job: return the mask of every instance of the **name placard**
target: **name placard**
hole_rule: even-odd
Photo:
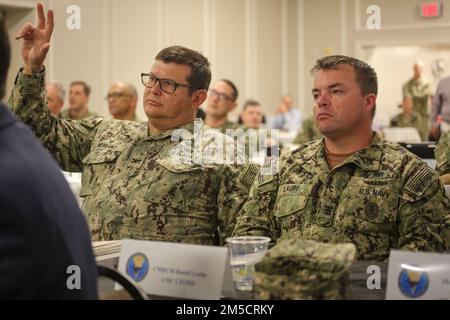
[[[450,299],[450,254],[442,254],[422,252],[416,252],[398,251],[392,250],[390,254],[388,271],[386,299],[399,300],[435,300]]]
[[[224,247],[205,246],[152,241],[128,240],[123,240],[119,263],[119,271],[134,283],[142,288],[147,294],[161,296],[194,299],[220,299],[228,256],[228,249]]]

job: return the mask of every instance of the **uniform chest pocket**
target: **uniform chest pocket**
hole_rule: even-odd
[[[147,190],[144,196],[144,200],[151,202],[158,203],[164,206],[186,210],[188,204],[193,200],[192,197],[199,188],[198,184],[202,173],[202,169],[200,166],[192,164],[183,164],[177,163],[169,159],[156,159],[157,165],[149,178],[144,182],[149,185]]]
[[[122,152],[118,150],[99,150],[90,153],[83,159],[82,186],[80,192],[80,196],[83,197],[90,195],[96,194],[100,186],[105,180],[105,178],[111,175],[115,164],[117,159]]]
[[[360,178],[358,179],[354,179],[349,183],[344,210],[349,213],[355,215],[357,219],[364,223],[364,226],[370,227],[371,226],[378,230],[382,224],[395,224],[397,219],[398,203],[398,191],[397,182],[394,180],[369,180]]]
[[[306,195],[296,194],[283,194],[278,200],[276,206],[275,217],[280,218],[294,214],[299,211],[305,208],[308,198]]]
[[[275,210],[275,217],[283,230],[287,231],[293,229],[302,229],[304,224],[305,216],[305,211],[310,195],[311,186],[288,184],[281,187],[278,195]]]

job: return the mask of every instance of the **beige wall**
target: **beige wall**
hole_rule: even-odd
[[[380,0],[376,2],[381,8],[381,30],[366,30],[366,7],[374,2],[370,0],[128,0],[46,0],[44,4],[49,4],[55,9],[56,23],[51,52],[47,64],[49,78],[60,81],[67,86],[72,80],[81,79],[91,84],[93,90],[90,105],[92,110],[108,116],[107,103],[102,99],[111,83],[121,80],[133,83],[142,97],[143,89],[138,75],[150,69],[155,55],[162,48],[169,45],[180,44],[202,51],[210,60],[213,73],[213,82],[221,78],[229,78],[237,84],[240,92],[239,105],[249,98],[260,99],[266,112],[271,112],[282,94],[291,93],[304,114],[311,114],[313,101],[311,97],[312,79],[308,71],[316,59],[327,54],[346,54],[368,59],[367,47],[397,45],[408,46],[444,44],[450,43],[450,0],[445,0],[443,17],[426,21],[418,17],[418,6],[422,0]],[[68,16],[66,9],[69,4],[78,4],[81,8],[82,29],[74,31],[66,29],[65,22]],[[35,13],[20,8],[8,21],[12,34],[25,22],[33,17]],[[20,55],[18,46],[13,46],[13,58],[9,87],[20,63]],[[31,4],[37,1],[21,0],[8,1],[0,0],[0,3]],[[144,117],[141,99],[139,105],[139,116]],[[382,92],[396,96],[398,92]],[[390,79],[380,75],[386,82]],[[379,112],[385,111],[381,105]],[[238,110],[231,117],[237,116]]]

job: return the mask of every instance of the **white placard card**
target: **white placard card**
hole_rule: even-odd
[[[424,252],[418,252],[398,251],[392,250],[390,254],[388,272],[386,299],[401,300],[406,300],[410,299],[419,300],[435,300],[450,299],[450,255]]]
[[[228,256],[228,248],[221,247],[183,244],[151,241],[129,240],[123,240],[119,262],[119,271],[134,283],[142,288],[147,294],[161,296],[194,299],[209,299],[218,300],[221,296]]]

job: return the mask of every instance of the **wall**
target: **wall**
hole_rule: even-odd
[[[366,29],[367,7],[375,3],[371,0],[127,0],[48,0],[43,2],[55,9],[56,23],[51,52],[47,64],[49,78],[60,81],[66,86],[74,79],[84,79],[92,85],[91,109],[108,116],[106,100],[102,99],[111,83],[122,80],[133,83],[142,97],[143,87],[140,83],[139,74],[150,69],[155,55],[163,47],[175,44],[182,44],[201,51],[210,59],[214,82],[221,78],[229,78],[237,84],[240,92],[239,105],[249,98],[255,98],[261,101],[266,112],[271,113],[283,93],[290,93],[304,114],[311,114],[313,101],[311,96],[312,78],[308,71],[317,59],[327,54],[345,54],[367,59],[371,48],[378,46],[387,47],[398,46],[444,46],[450,43],[450,0],[443,0],[444,9],[442,17],[426,21],[418,17],[418,6],[422,0],[379,0],[375,2],[381,8],[381,30],[370,30]],[[68,16],[66,9],[71,3],[81,6],[82,29],[73,31],[66,28],[65,21]],[[10,26],[13,33],[26,21],[35,16],[33,12],[22,9]],[[20,61],[19,48],[13,47],[14,61],[12,69],[12,80]],[[386,88],[394,88],[393,84],[399,80],[380,75]],[[0,4],[5,3],[34,4],[33,0],[20,0],[8,1],[0,0]],[[391,105],[381,103],[378,112],[390,112]],[[397,91],[379,92],[384,95],[398,95]],[[139,115],[144,118],[141,99]],[[410,74],[404,74],[402,78],[407,79]],[[237,116],[238,110],[231,117]]]
[[[427,20],[419,17],[419,5],[425,1],[417,0],[374,0],[302,0],[304,8],[304,41],[301,45],[304,49],[304,68],[302,73],[305,91],[304,99],[305,113],[311,113],[313,101],[311,94],[312,78],[306,71],[313,65],[316,58],[325,54],[342,54],[351,55],[364,60],[372,59],[368,53],[375,47],[389,47],[394,51],[396,46],[422,47],[426,48],[447,47],[450,43],[450,0],[442,0],[444,11],[441,17]],[[405,80],[412,76],[411,66],[406,68],[395,63],[399,56],[386,54],[383,58],[385,63],[378,63],[379,68],[378,73],[383,82],[380,86],[379,99],[380,103],[377,107],[377,121],[387,117],[393,113],[391,102],[383,103],[383,96],[391,95],[390,101],[399,99],[398,82]],[[368,5],[377,4],[381,10],[381,30],[369,30],[366,26],[366,21],[369,16],[366,12]],[[427,59],[433,59],[432,52],[440,56],[443,50],[424,49]],[[412,61],[411,55],[406,55],[403,62]],[[425,65],[426,73],[430,73],[430,65]],[[394,70],[385,71],[390,65]],[[393,72],[396,77],[389,77]]]
[[[54,9],[56,18],[51,50],[51,54],[47,60],[48,79],[59,81],[67,87],[72,80],[85,80],[92,86],[90,108],[103,115],[108,115],[107,102],[103,99],[109,87],[113,82],[120,80],[132,83],[137,87],[140,97],[138,114],[145,119],[142,107],[142,96],[144,89],[140,82],[140,73],[149,71],[159,50],[170,45],[184,45],[202,52],[210,59],[214,82],[222,78],[228,78],[235,82],[240,92],[238,103],[242,105],[247,98],[255,98],[260,100],[267,112],[274,107],[283,91],[289,91],[296,97],[298,70],[289,68],[283,56],[291,61],[296,59],[288,49],[288,45],[297,49],[296,12],[288,12],[290,7],[296,8],[296,0],[131,0],[99,0],[95,1],[79,0],[49,0],[48,4]],[[65,9],[70,5],[78,5],[81,9],[81,30],[68,30],[65,23],[68,16]],[[22,25],[25,18],[34,20],[34,13],[30,13],[11,27],[11,35]],[[288,35],[282,37],[282,31],[292,28]],[[238,109],[229,118],[237,118]],[[14,50],[14,55],[20,63],[19,54]],[[14,75],[18,66],[12,66],[11,70]],[[21,0],[28,3],[36,2]]]

